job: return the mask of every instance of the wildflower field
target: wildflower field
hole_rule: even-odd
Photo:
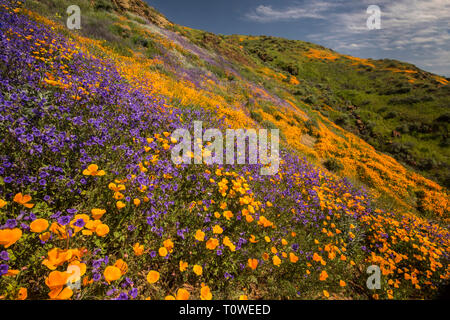
[[[171,159],[171,150],[177,142],[170,134],[178,128],[193,130],[193,121],[202,121],[212,128],[249,127],[255,122],[238,107],[241,101],[228,101],[219,81],[188,73],[180,82],[158,69],[165,59],[120,55],[100,41],[69,32],[56,22],[25,8],[23,3],[13,0],[0,0],[0,299],[203,299],[433,299],[448,283],[450,276],[449,260],[448,197],[444,188],[403,168],[393,159],[379,155],[369,145],[360,146],[358,157],[372,157],[367,166],[375,168],[387,158],[398,171],[378,175],[396,182],[378,187],[378,193],[396,186],[398,194],[411,183],[426,186],[431,218],[406,210],[389,210],[379,207],[373,192],[317,165],[299,154],[300,146],[295,147],[296,134],[289,136],[289,127],[281,128],[285,135],[279,172],[272,176],[260,175],[260,165],[175,165]],[[349,149],[333,150],[335,141],[346,144],[342,137],[332,132],[325,118],[318,129],[323,136],[314,153],[345,153],[347,173],[357,164]],[[377,265],[381,270],[381,289],[367,289],[367,267]],[[256,85],[251,91],[276,105],[275,100]],[[309,56],[334,60],[334,56],[312,49]],[[283,107],[299,115],[302,111],[283,100]],[[282,126],[284,121],[261,111],[263,116]],[[364,143],[352,135],[349,144]],[[302,85],[297,79],[292,78],[289,85]],[[68,285],[79,280],[79,286]]]

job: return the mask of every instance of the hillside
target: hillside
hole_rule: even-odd
[[[269,37],[221,36],[176,25],[139,0],[16,1],[0,0],[1,70],[0,225],[1,260],[0,296],[9,299],[21,297],[63,299],[161,299],[165,298],[224,299],[388,299],[433,298],[449,283],[449,209],[447,188],[448,148],[448,80],[400,62],[367,60],[346,56],[313,44]],[[191,128],[197,119],[217,128],[279,128],[283,147],[280,172],[272,177],[259,174],[259,165],[195,166],[173,164],[169,156],[175,142],[169,135],[177,128]],[[69,31],[64,25],[66,7],[77,3],[83,12],[81,31]],[[383,288],[374,292],[365,287],[367,266],[377,264],[383,273]],[[82,286],[77,290],[65,285],[73,265],[81,270]],[[412,118],[421,123],[410,128]]]

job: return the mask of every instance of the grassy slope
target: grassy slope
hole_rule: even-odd
[[[340,128],[332,124],[316,110],[314,101],[299,101],[288,91],[298,87],[310,90],[311,99],[323,89],[312,85],[298,86],[293,78],[270,68],[265,68],[258,59],[249,54],[241,56],[233,50],[244,49],[231,44],[223,44],[229,51],[228,58],[235,52],[235,59],[239,59],[241,63],[228,63],[210,51],[201,53],[198,49],[187,44],[180,46],[178,41],[169,41],[171,36],[163,36],[158,28],[146,24],[140,19],[128,14],[118,15],[101,7],[94,8],[87,5],[86,1],[80,1],[86,21],[91,21],[91,27],[82,30],[86,35],[109,40],[104,43],[83,39],[83,44],[93,50],[100,48],[99,54],[112,59],[118,64],[120,70],[132,84],[139,85],[138,81],[148,81],[155,86],[154,90],[167,96],[175,103],[180,100],[178,105],[215,110],[219,115],[229,116],[230,124],[241,125],[252,125],[254,120],[264,126],[277,126],[283,130],[284,140],[296,150],[320,161],[325,153],[323,149],[328,139],[344,139],[338,143],[348,144],[346,151],[350,153],[365,153],[368,160],[378,164],[387,158],[375,158],[376,153]],[[250,283],[250,287],[266,278],[268,283],[259,287],[268,288],[274,292],[256,292],[255,297],[272,297],[295,296],[297,287],[291,285],[303,280],[294,278],[299,272],[291,272],[286,269],[281,287],[292,292],[280,292],[280,285],[275,278],[261,276],[257,279],[252,276],[243,279],[243,283]],[[26,4],[36,10],[55,18],[54,14],[60,11],[69,1],[45,1],[30,1]],[[323,237],[314,229],[301,229],[299,236],[302,245],[315,247],[312,236]],[[371,219],[375,219],[374,223],[385,226],[391,231],[396,220],[387,215],[374,215]],[[328,198],[329,189],[318,190],[319,207],[336,205],[333,197]],[[317,290],[322,283],[317,281],[310,287],[300,287],[307,292],[305,298],[319,298]],[[419,230],[422,222],[412,217],[413,221],[405,218],[400,226]],[[192,85],[187,80],[185,85],[179,78],[190,78],[198,82],[195,92],[190,89]],[[352,256],[358,257],[362,255],[358,245],[350,247]],[[361,276],[355,270],[343,269],[335,274],[348,273],[356,277]],[[300,185],[309,179],[302,177],[296,177],[296,173],[285,175],[289,178],[291,174]],[[367,297],[353,288],[356,293],[343,295],[356,298]],[[302,135],[302,143],[309,148],[303,148],[294,141],[299,139],[298,133]],[[363,226],[366,222],[372,232],[371,221],[360,221]],[[340,263],[333,258],[329,258],[332,265]],[[115,242],[108,238],[117,248],[122,242]],[[305,189],[313,195],[317,190]],[[130,270],[138,268],[130,263]],[[349,221],[345,221],[344,226],[349,228]],[[167,275],[175,270],[164,270]],[[400,251],[404,243],[400,242],[398,246]],[[358,205],[355,210],[365,210]],[[296,204],[286,203],[287,208]],[[275,200],[284,205],[284,200]],[[159,59],[148,59],[157,55]],[[278,100],[274,93],[283,98]],[[272,186],[271,182],[262,189]],[[173,25],[167,28],[181,28]],[[220,105],[219,110],[214,109],[216,105]],[[196,30],[190,32],[204,34]],[[106,219],[111,219],[115,219],[110,215]],[[156,87],[160,83],[164,84],[160,87]],[[138,219],[139,214],[132,217]],[[236,290],[231,293],[236,296]],[[288,281],[290,274],[293,278]],[[215,39],[214,35],[207,35]],[[140,242],[144,238],[137,238]],[[168,221],[169,226],[174,224]],[[285,191],[290,192],[289,187]]]
[[[260,125],[264,127],[278,127],[282,132],[282,138],[288,145],[317,163],[324,164],[327,168],[373,189],[385,206],[416,210],[428,216],[448,216],[448,201],[441,187],[416,176],[408,169],[408,174],[404,174],[404,165],[447,187],[448,181],[448,121],[446,113],[449,100],[447,80],[423,71],[409,64],[388,60],[375,61],[344,56],[315,44],[270,37],[224,36],[179,26],[168,21],[153,9],[143,10],[141,6],[131,6],[126,10],[107,0],[97,1],[92,6],[83,0],[78,0],[83,13],[83,35],[108,41],[104,44],[122,56],[145,58],[159,57],[163,61],[152,69],[170,79],[183,78],[201,87],[210,104],[226,105],[223,113],[234,125]],[[45,1],[29,1],[28,6],[64,23],[58,13],[69,2],[65,0]],[[380,151],[391,155],[401,163],[379,154],[354,137],[352,133],[360,137]],[[161,93],[177,98],[176,90]],[[336,143],[345,153],[329,147]],[[188,94],[181,90],[182,99]],[[373,165],[367,164],[367,160],[375,161]]]

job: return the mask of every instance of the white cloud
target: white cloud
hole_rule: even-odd
[[[246,14],[246,18],[252,21],[263,23],[282,21],[292,21],[306,18],[319,19],[323,22],[321,28],[316,28],[306,35],[306,40],[319,43],[345,53],[355,55],[362,54],[366,56],[372,53],[379,57],[393,57],[413,63],[430,71],[440,74],[450,76],[450,0],[356,0],[352,1],[336,0],[321,0],[317,1],[306,0],[302,3],[295,3],[289,7],[279,8],[261,5]],[[368,30],[366,23],[368,16],[366,10],[369,5],[378,5],[381,10],[381,30]]]
[[[304,4],[305,5],[297,5],[280,9],[275,9],[271,6],[260,5],[253,10],[249,12],[245,15],[247,19],[258,22],[266,22],[283,21],[296,20],[304,18],[323,19],[328,18],[323,14],[331,8],[335,6],[334,4],[329,2],[323,1],[316,1],[316,2]]]

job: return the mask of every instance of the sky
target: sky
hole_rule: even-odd
[[[414,64],[423,69],[450,78],[450,0],[287,0],[144,0],[150,5],[159,11],[174,23],[219,34],[265,35],[312,42],[332,49],[340,53],[365,58],[381,59],[385,58],[396,59]],[[366,22],[374,12],[367,12],[369,5],[376,5],[380,10],[380,29],[369,29]]]

